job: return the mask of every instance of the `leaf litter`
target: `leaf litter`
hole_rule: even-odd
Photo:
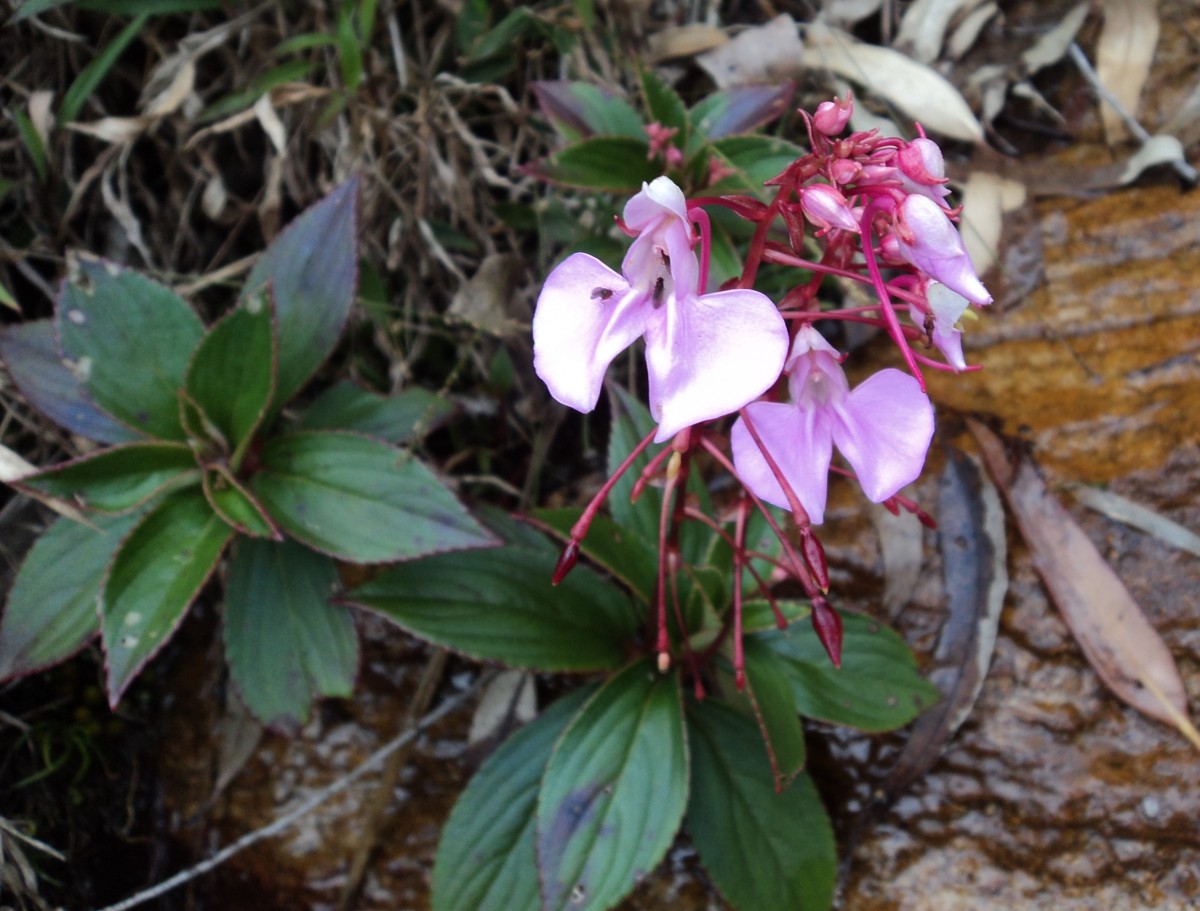
[[[1140,712],[1175,727],[1200,750],[1200,735],[1188,717],[1187,697],[1175,662],[1163,641],[1110,565],[1105,561],[1071,515],[1048,490],[1031,458],[1019,455],[1014,463],[1000,438],[980,422],[968,418],[969,427],[981,449],[986,468],[1004,495],[1030,551],[1034,566],[1075,639],[1094,670],[1113,693]]]

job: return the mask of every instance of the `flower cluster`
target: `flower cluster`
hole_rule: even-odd
[[[776,527],[786,555],[782,565],[804,585],[813,600],[813,623],[836,664],[840,647],[840,623],[824,597],[829,582],[823,552],[812,527],[823,523],[830,470],[854,477],[869,500],[926,515],[898,492],[920,475],[935,422],[920,368],[967,371],[958,323],[969,305],[984,306],[991,301],[962,243],[948,197],[942,152],[924,133],[910,141],[881,137],[874,131],[842,135],[852,113],[852,99],[827,102],[805,118],[811,149],[767,184],[775,194],[769,204],[744,196],[687,197],[670,179],[660,176],[629,201],[618,223],[633,239],[619,273],[587,254],[575,253],[551,272],[539,297],[533,324],[535,368],[556,400],[585,413],[596,406],[607,367],[615,356],[641,337],[645,342],[650,412],[659,426],[642,445],[671,441],[674,472],[696,451],[706,451],[731,470],[742,486],[744,509],[766,502],[790,511],[799,539]],[[885,368],[851,389],[837,351],[819,330],[837,320],[873,324],[887,331],[900,349],[909,372]],[[754,224],[742,274],[719,290],[708,288],[708,206],[722,206]],[[872,288],[877,304],[834,310],[818,297],[823,279],[831,275]],[[762,262],[792,267],[802,272],[796,286],[776,303],[752,287]],[[577,524],[557,577],[567,571],[610,482]],[[733,413],[729,461],[705,424]],[[661,665],[670,660],[663,603],[656,647]],[[914,350],[914,341],[941,352],[940,361]],[[832,466],[834,448],[843,455],[850,469]],[[664,523],[679,523],[684,511],[664,512]],[[670,541],[678,529],[664,527],[659,540]],[[659,573],[673,572],[663,554]]]

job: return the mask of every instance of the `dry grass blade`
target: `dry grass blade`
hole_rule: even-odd
[[[1186,694],[1174,659],[1125,586],[1061,503],[1050,494],[1031,459],[1021,457],[1013,466],[999,437],[975,420],[967,421],[980,446],[987,469],[1003,492],[1033,557],[1034,565],[1064,619],[1094,670],[1114,694],[1142,713],[1173,725],[1200,750],[1200,734],[1188,718]]]

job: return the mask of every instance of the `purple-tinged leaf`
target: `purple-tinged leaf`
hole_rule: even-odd
[[[373,610],[416,636],[479,660],[503,662],[506,666],[544,671],[605,671],[620,666],[640,628],[640,617],[621,590],[585,567],[577,567],[556,586],[550,585],[557,552],[545,541],[535,548],[515,546],[440,555],[396,565],[348,594],[345,600],[351,605]]]
[[[314,696],[348,697],[352,694],[358,663],[358,642],[353,620],[345,607],[328,603],[338,577],[334,561],[288,540],[280,543],[243,539],[236,544],[230,563],[225,606],[225,648],[232,678],[248,708],[262,723],[293,730],[307,721]]]
[[[278,373],[271,410],[276,410],[293,397],[334,349],[347,320],[357,292],[358,268],[359,179],[353,177],[295,219],[270,245],[249,275],[243,290],[243,300],[259,292],[268,282],[273,288],[278,328]]]
[[[26,555],[10,590],[3,619],[0,623],[0,681],[22,676],[53,665],[74,655],[99,631],[97,601],[106,568],[123,538],[138,520],[135,514],[117,517],[94,516],[95,529],[63,518],[57,519],[37,540]]]
[[[661,175],[661,166],[649,157],[649,146],[646,140],[625,136],[599,136],[583,140],[529,166],[529,173],[551,183],[578,188],[619,192],[635,192],[645,183]]]
[[[138,442],[125,444],[94,452],[20,479],[14,486],[40,495],[62,499],[84,508],[106,513],[120,513],[135,509],[157,495],[200,480],[192,449],[183,443],[157,442]]]
[[[694,106],[689,113],[692,125],[701,135],[713,140],[751,131],[774,120],[787,111],[794,92],[794,82],[785,82],[780,84],[737,86],[708,95]]]
[[[782,791],[804,767],[806,755],[803,733],[795,701],[791,691],[787,666],[782,660],[757,639],[747,638],[744,644],[748,695],[766,747],[777,791]]]
[[[215,465],[206,468],[203,475],[202,490],[211,507],[221,519],[241,534],[280,541],[284,539],[282,533],[250,491],[223,466]]]
[[[597,135],[625,136],[645,140],[644,124],[641,117],[629,103],[611,91],[590,83],[569,81],[534,81],[531,86],[544,115],[571,142]]]
[[[114,708],[131,681],[169,639],[214,568],[234,531],[215,514],[199,490],[178,493],[166,499],[129,534],[112,560],[100,599],[101,635],[106,657],[107,691],[110,704]]]
[[[168,288],[139,273],[108,262],[81,256],[74,261],[72,277],[63,285],[57,309],[56,322],[59,344],[66,362],[99,407],[139,432],[162,439],[183,440],[177,397],[190,356],[203,335],[203,325],[189,305]]]
[[[487,759],[460,796],[442,832],[432,878],[432,904],[434,911],[537,911],[541,908],[536,871],[535,832],[538,790],[552,751],[563,730],[586,700],[595,692],[596,686],[589,683],[555,702],[542,714],[511,737]]]
[[[189,364],[185,380],[185,389],[193,402],[222,435],[233,454],[230,462],[236,471],[245,446],[265,415],[272,398],[277,368],[278,350],[270,289],[268,285],[260,294],[248,296],[233,310],[212,326],[198,346]]]
[[[683,723],[679,674],[658,675],[648,660],[636,662],[606,682],[577,715],[558,742],[542,782],[537,811],[537,852],[544,911],[604,911],[619,902],[661,859],[676,836],[688,799],[688,758]]]
[[[447,551],[491,546],[496,540],[478,524],[439,479],[415,457],[377,440],[348,433],[309,431],[269,439],[261,454],[262,470],[254,475],[249,485],[270,516],[292,537],[324,553],[357,563],[391,562]]]
[[[454,411],[454,405],[445,398],[425,389],[412,387],[391,396],[385,396],[349,381],[342,381],[324,391],[306,410],[299,426],[307,430],[341,430],[362,433],[399,445],[421,436],[440,425]]]
[[[832,901],[836,860],[832,827],[809,776],[803,774],[781,793],[776,793],[773,775],[758,731],[749,717],[713,699],[702,702],[688,700],[687,730],[691,764],[691,797],[685,825],[714,883],[732,906],[749,911],[826,911]]]
[[[0,356],[15,385],[32,405],[56,423],[71,432],[102,443],[120,443],[144,439],[144,435],[118,421],[95,404],[76,375],[69,370],[59,356],[52,320],[47,319],[5,327],[0,333]]]

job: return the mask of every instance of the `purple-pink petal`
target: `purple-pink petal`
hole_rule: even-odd
[[[575,253],[551,272],[540,293],[533,321],[534,357],[535,370],[556,400],[582,412],[590,412],[598,401],[605,371],[613,358],[644,333],[650,309],[645,302],[644,295],[632,289],[623,277],[587,253]]]
[[[977,305],[983,306],[989,304],[992,298],[978,277],[957,230],[940,205],[925,195],[909,195],[899,207],[900,224],[896,225],[895,240],[901,255],[912,264]]]
[[[802,409],[793,404],[757,402],[745,407],[755,429],[814,524],[823,522],[827,493],[829,468],[833,447],[831,427],[826,410],[817,408]],[[760,499],[784,509],[791,508],[782,488],[740,416],[731,430],[731,447],[738,477]]]
[[[763,394],[781,375],[788,344],[787,329],[775,305],[763,294],[749,289],[737,289],[699,296],[682,294],[656,309],[646,329],[646,351],[649,379],[649,403],[652,416],[660,423],[655,441],[667,440],[686,427],[734,412]]]
[[[917,478],[922,470],[934,428],[933,407],[915,378],[899,370],[888,368],[877,373],[852,390],[833,416],[832,440],[854,469],[863,490],[872,502],[883,501]]]

